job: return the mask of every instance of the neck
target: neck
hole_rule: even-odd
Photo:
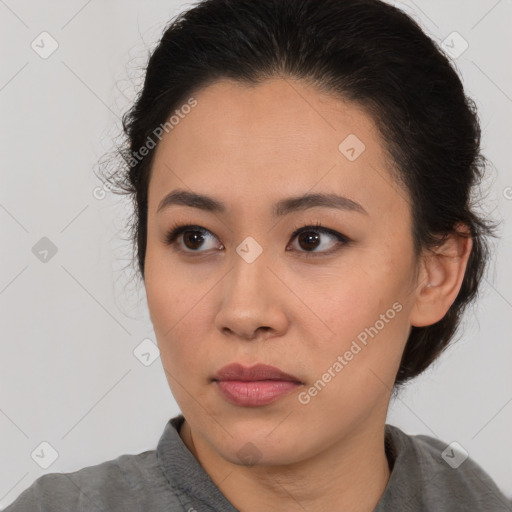
[[[390,475],[390,469],[384,446],[384,423],[378,428],[358,429],[358,433],[349,440],[345,439],[340,440],[312,458],[283,466],[256,465],[252,466],[242,466],[231,463],[212,450],[210,446],[191,432],[189,424],[185,421],[180,431],[180,435],[186,445],[231,504],[241,512],[247,512],[255,510],[259,512],[269,512],[281,509],[293,512],[318,512],[328,510],[349,510],[353,512],[373,512],[387,485]]]

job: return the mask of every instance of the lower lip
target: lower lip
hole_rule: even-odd
[[[269,380],[261,381],[216,381],[217,387],[222,394],[227,400],[235,405],[253,407],[267,405],[288,394],[301,385],[299,383],[287,381]]]

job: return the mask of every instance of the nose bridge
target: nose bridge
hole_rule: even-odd
[[[249,237],[237,247],[233,257],[233,264],[232,269],[225,278],[222,301],[216,319],[217,328],[222,331],[228,330],[246,338],[252,338],[257,328],[269,328],[275,331],[281,331],[285,325],[286,316],[281,306],[282,302],[277,297],[280,291],[276,289],[275,277],[268,267],[270,256],[256,240]]]
[[[265,296],[270,290],[267,282],[266,291],[264,285],[268,279],[270,272],[267,267],[269,254],[253,237],[247,237],[237,246],[233,255],[233,268],[229,278],[229,286],[231,294],[237,300],[238,304],[255,304],[255,302],[265,298]]]

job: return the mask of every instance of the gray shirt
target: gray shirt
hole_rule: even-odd
[[[224,496],[180,438],[179,431],[185,417],[180,415],[169,420],[155,450],[122,455],[115,459],[68,473],[49,473],[41,476],[8,507],[4,512],[108,512],[238,512]],[[386,453],[392,465],[391,478],[374,512],[404,512],[408,511],[435,512],[491,512],[512,512],[512,501],[506,498],[484,470],[468,457],[456,469],[450,459],[456,460],[455,452],[445,451],[447,445],[437,439],[423,435],[410,436],[395,426],[385,425]]]

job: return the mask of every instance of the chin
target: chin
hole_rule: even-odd
[[[222,441],[218,444],[213,440],[213,445],[219,454],[231,463],[242,466],[266,466],[291,464],[300,460],[304,445],[287,430],[283,429],[280,433],[276,427],[259,429],[247,425],[242,428],[230,427],[229,431],[232,436],[223,436]]]

